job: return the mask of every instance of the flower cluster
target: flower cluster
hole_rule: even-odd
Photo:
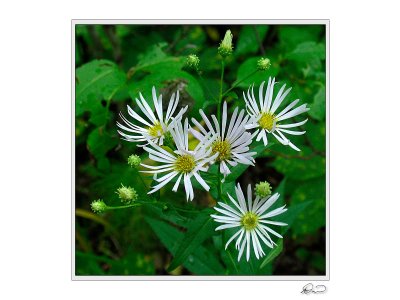
[[[140,157],[132,157],[127,161],[134,166],[139,164],[147,169],[140,172],[154,174],[154,184],[148,193],[152,194],[172,182],[172,191],[176,192],[180,185],[184,188],[187,200],[194,200],[193,180],[197,181],[205,190],[209,192],[210,186],[202,176],[202,172],[206,172],[212,164],[217,164],[219,173],[223,175],[222,182],[231,173],[231,169],[240,164],[247,165],[254,165],[256,152],[251,151],[253,140],[261,141],[267,146],[269,134],[273,136],[281,143],[299,151],[299,150],[285,135],[300,135],[306,132],[288,129],[302,125],[308,120],[296,123],[281,123],[285,120],[303,113],[308,110],[305,104],[295,108],[299,100],[295,100],[283,109],[278,110],[291,88],[285,90],[285,85],[281,88],[274,99],[273,92],[276,78],[269,78],[267,87],[264,93],[264,82],[260,85],[258,102],[254,95],[254,85],[248,89],[247,96],[243,93],[246,109],[234,108],[233,113],[229,115],[227,102],[222,102],[222,114],[207,116],[203,110],[198,111],[202,119],[191,118],[191,123],[184,115],[187,109],[179,107],[179,91],[171,96],[165,115],[161,95],[157,97],[155,87],[151,90],[155,113],[142,95],[135,101],[143,116],[128,106],[128,113],[134,120],[129,120],[121,113],[122,123],[117,123],[121,137],[130,142],[145,142],[141,145],[155,164],[140,163]],[[251,246],[257,259],[265,255],[262,244],[272,248],[276,243],[272,240],[271,235],[281,238],[280,234],[273,230],[269,225],[282,226],[287,224],[269,219],[286,211],[284,206],[268,211],[279,198],[278,192],[272,195],[271,186],[266,181],[257,185],[254,191],[256,196],[254,201],[250,184],[247,190],[247,202],[239,184],[235,189],[237,201],[228,193],[231,204],[219,202],[215,209],[223,215],[210,215],[216,222],[224,223],[215,230],[234,228],[238,229],[226,243],[226,248],[235,238],[239,261],[244,253],[249,261]],[[130,201],[135,197],[128,188],[123,187],[118,190],[120,198],[125,201]],[[220,47],[231,48],[231,37],[228,33]],[[265,60],[260,62],[266,67],[270,62]],[[188,143],[193,138],[197,143]]]

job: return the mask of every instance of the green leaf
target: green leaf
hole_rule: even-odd
[[[287,211],[281,215],[272,219],[279,220],[289,225],[280,228],[281,235],[283,235],[290,229],[294,222],[301,212],[311,204],[311,200],[306,202],[289,206]],[[270,250],[270,251],[264,259],[259,268],[263,268],[275,259],[283,250],[283,239],[278,239],[277,246]]]
[[[90,133],[88,137],[87,144],[88,149],[99,162],[99,169],[105,170],[109,168],[110,166],[105,156],[108,151],[115,147],[118,143],[118,137],[113,137],[106,132],[105,132],[104,128],[100,127],[101,128],[97,128]]]
[[[152,46],[148,47],[147,51],[139,55],[139,60],[137,66],[141,68],[143,68],[147,66],[153,65],[163,61],[167,58],[167,54],[162,50],[167,46],[167,43],[157,43],[159,44],[150,45]]]
[[[140,275],[142,274],[147,275],[153,275],[155,270],[154,271],[154,266],[150,261],[146,260],[144,255],[139,253],[129,253],[122,258],[123,259],[114,260],[107,257],[98,255],[91,253],[85,253],[80,251],[76,251],[76,260],[80,259],[88,264],[92,263],[91,267],[96,266],[92,273],[79,275],[101,275],[105,272],[100,268],[99,263],[106,263],[111,269],[107,271],[107,275],[133,275],[131,274]]]
[[[76,70],[76,116],[80,116],[83,112],[88,111],[98,116],[92,121],[96,125],[102,125],[106,121],[107,113],[101,102],[103,100],[109,101],[120,88],[124,86],[126,79],[126,75],[117,65],[110,61],[106,60],[94,60],[82,66]],[[99,114],[103,117],[98,118]]]
[[[208,209],[204,209],[188,226],[188,230],[179,246],[179,247],[176,251],[174,258],[169,267],[167,271],[172,271],[177,267],[199,246],[208,238],[214,234],[214,230],[215,226],[214,222],[210,216],[212,210]]]
[[[262,262],[259,268],[261,269],[263,268],[275,259],[283,250],[283,239],[279,239],[278,243],[277,241],[277,246],[272,249],[269,252]]]
[[[138,178],[137,171],[129,167],[124,163],[120,163],[115,161],[111,161],[109,165],[109,169],[105,170],[101,169],[95,169],[95,173],[90,175],[96,179],[90,181],[89,190],[93,191],[95,198],[101,198],[108,201],[112,199],[118,199],[118,201],[113,204],[117,205],[121,205],[118,197],[115,193],[116,189],[120,187],[121,183],[126,186],[130,186],[134,188],[142,198],[147,197],[147,189],[141,182]],[[99,160],[98,165],[101,164]]]
[[[298,235],[311,233],[326,225],[326,187],[325,176],[311,180],[302,182],[297,189],[293,192],[291,201],[292,205],[300,205],[306,203],[309,205],[306,210],[302,211],[297,218],[293,227],[294,234]]]
[[[314,100],[312,104],[311,103],[310,111],[308,112],[310,116],[319,121],[323,121],[325,118],[326,108],[326,104],[325,97],[326,93],[325,86],[322,86],[314,97]]]
[[[292,226],[301,213],[309,206],[313,203],[310,201],[306,201],[301,203],[295,204],[291,203],[291,205],[289,206],[287,211],[281,215],[278,216],[272,219],[276,220],[281,221],[288,224],[287,226],[283,226],[281,232],[282,235],[286,233]]]
[[[289,160],[287,156],[280,156],[276,157],[275,161],[271,164],[277,171],[292,179],[297,180],[300,178],[303,180],[306,180],[319,177],[325,173],[325,167],[326,161],[325,157],[320,156],[315,154],[309,147],[305,146],[301,146],[301,152],[295,152],[298,153],[296,156],[290,157]]]
[[[228,194],[235,198],[235,186],[236,182],[232,181],[230,182],[226,182],[222,184],[222,199],[218,199],[218,189],[216,183],[215,184],[211,186],[210,191],[211,196],[218,201],[230,201],[227,195]]]
[[[236,48],[234,50],[235,55],[254,54],[259,50],[259,44],[263,42],[269,28],[269,25],[246,25],[242,27],[240,31]]]
[[[182,264],[190,271],[199,275],[219,275],[224,273],[224,268],[216,258],[214,253],[202,246],[197,246],[193,251],[193,253],[189,254]],[[146,220],[161,241],[172,254],[176,255],[179,246],[183,241],[185,235],[176,228],[162,221],[147,217]]]
[[[245,88],[247,89],[250,85],[254,83],[258,87],[262,81],[268,81],[269,76],[275,77],[279,72],[279,66],[272,57],[271,59],[271,65],[269,69],[265,71],[259,71],[254,74],[240,83],[237,87]],[[253,57],[255,58],[250,58],[243,62],[238,68],[237,77],[236,81],[240,81],[246,77],[257,69],[257,62],[259,59],[259,57]]]
[[[306,126],[307,136],[310,142],[315,149],[322,152],[325,152],[326,148],[326,126],[325,122],[319,122],[317,123],[310,120],[306,123]]]
[[[136,81],[134,77],[129,85],[129,93],[132,99],[137,98],[140,92],[144,97],[152,108],[153,104],[151,93],[152,87],[155,86],[158,94],[162,94],[165,107],[172,94],[179,90],[180,94],[180,100],[178,109],[187,105],[192,111],[195,118],[198,114],[198,110],[203,107],[205,100],[204,92],[202,87],[197,79],[186,71],[181,70],[185,60],[181,57],[160,61],[151,65],[147,65],[145,69],[147,75]]]
[[[307,41],[309,42],[304,42],[298,45],[297,46],[293,51],[287,54],[287,58],[293,60],[306,62],[309,61],[316,59],[321,60],[325,59],[325,45],[321,43],[317,43],[313,41]]]
[[[286,49],[290,51],[300,44],[307,41],[314,41],[316,42],[320,40],[320,36],[324,26],[316,25],[295,25],[297,26],[289,25],[280,25],[278,28],[278,37],[280,42],[284,47]]]
[[[164,207],[160,206],[150,205],[146,205],[146,211],[148,215],[153,215],[160,219],[171,222],[180,226],[185,227],[186,227],[187,223],[189,219],[179,214],[175,208],[167,203],[165,203]]]

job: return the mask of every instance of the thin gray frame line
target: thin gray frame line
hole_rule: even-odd
[[[71,241],[71,281],[100,281],[104,280],[111,281],[174,281],[178,280],[191,281],[209,281],[213,280],[218,281],[330,281],[330,172],[330,74],[330,19],[275,19],[271,20],[255,19],[251,20],[233,19],[206,19],[202,20],[158,19],[139,19],[135,20],[121,19],[71,19],[71,115],[71,138],[72,142],[71,155]],[[326,265],[326,275],[320,275],[316,276],[312,275],[255,275],[251,276],[233,275],[181,275],[177,278],[172,275],[128,275],[124,276],[116,275],[75,275],[75,268],[75,25],[86,24],[110,24],[115,25],[119,24],[136,25],[186,25],[181,22],[188,22],[187,25],[213,25],[208,21],[219,21],[214,25],[258,24],[266,25],[270,24],[275,25],[325,25],[326,49],[326,137],[326,205],[326,255],[325,259]],[[176,21],[181,23],[162,23],[159,21]],[[225,21],[231,22],[231,24],[226,24]],[[123,22],[125,23],[117,23],[113,21]],[[301,23],[295,23],[298,21],[304,21]]]

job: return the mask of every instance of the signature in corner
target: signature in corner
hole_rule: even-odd
[[[324,293],[328,290],[327,289],[325,285],[317,285],[315,286],[311,283],[307,283],[303,288],[301,292],[303,294],[317,294]]]

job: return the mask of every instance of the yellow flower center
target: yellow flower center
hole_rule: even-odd
[[[219,152],[219,154],[216,160],[220,162],[230,158],[231,156],[231,146],[229,142],[225,140],[221,141],[222,140],[216,140],[212,145],[212,154]]]
[[[261,128],[271,131],[273,128],[276,121],[275,115],[269,112],[263,112],[258,122]]]
[[[195,167],[196,165],[194,157],[191,155],[187,154],[178,157],[175,163],[175,170],[182,173],[188,173],[192,171]]]
[[[258,224],[258,216],[252,212],[246,212],[244,216],[242,218],[240,222],[243,227],[248,231],[252,230],[256,228]]]
[[[163,130],[162,125],[158,122],[156,122],[153,126],[149,127],[148,128],[148,133],[153,137],[157,137],[162,135],[163,134]]]

